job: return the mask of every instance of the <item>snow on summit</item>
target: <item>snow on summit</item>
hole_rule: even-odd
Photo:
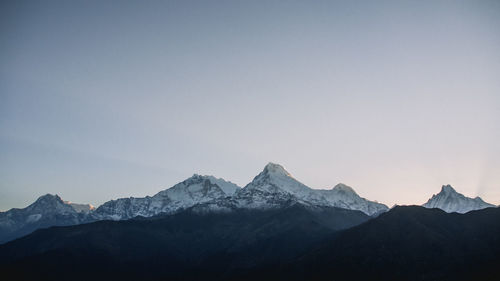
[[[0,243],[2,243],[30,233],[36,229],[46,227],[58,225],[61,226],[78,224],[84,222],[86,218],[86,212],[81,212],[73,205],[62,200],[58,195],[47,194],[40,197],[33,203],[25,208],[19,209],[15,208],[5,212],[0,212]]]
[[[255,177],[252,182],[236,193],[235,197],[240,203],[240,207],[251,208],[266,208],[282,204],[281,202],[296,201],[305,204],[320,206],[329,206],[361,211],[369,215],[373,215],[388,210],[387,206],[361,198],[352,188],[344,184],[338,184],[332,190],[313,189],[298,181],[287,171],[281,165],[273,163],[268,163],[260,174]]]
[[[371,216],[388,210],[387,206],[362,198],[350,187],[344,184],[337,184],[333,189],[313,189],[297,180],[281,165],[274,163],[268,163],[260,173],[249,183],[243,188],[221,178],[196,174],[152,196],[123,198],[108,201],[96,208],[88,204],[78,204],[63,200],[58,196],[49,194],[42,196],[29,206],[23,209],[15,209],[5,212],[0,212],[0,231],[6,235],[0,237],[0,242],[7,241],[28,233],[38,228],[56,225],[70,225],[99,220],[124,220],[133,218],[138,216],[149,217],[161,214],[171,214],[185,209],[192,208],[206,212],[229,212],[239,208],[246,209],[257,209],[280,208],[297,203],[307,206],[334,207],[360,211]],[[447,187],[444,192],[449,192]]]
[[[253,180],[239,192],[247,192],[251,190],[258,189],[268,192],[277,192],[275,193],[286,192],[291,193],[299,195],[305,195],[311,192],[311,188],[310,188],[293,178],[289,172],[285,170],[283,166],[273,163],[268,163],[264,168],[262,172],[257,175]]]
[[[233,195],[240,187],[230,182],[210,176],[205,176],[194,174],[193,176],[165,190],[159,192],[155,195],[151,197],[137,198],[124,198],[108,201],[95,210],[92,215],[96,219],[107,219],[118,220],[129,219],[138,216],[149,217],[163,213],[167,214],[191,207],[197,204],[204,203],[217,199],[229,197]]]
[[[457,192],[451,185],[443,185],[441,191],[437,194],[434,195],[422,206],[428,208],[438,208],[450,213],[450,212],[465,213],[473,210],[477,210],[495,206],[491,204],[485,202],[479,197],[471,198],[467,197],[462,194]]]

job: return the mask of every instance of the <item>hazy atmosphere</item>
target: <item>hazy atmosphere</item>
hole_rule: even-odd
[[[447,184],[469,197],[479,196],[494,205],[500,203],[500,1],[331,1],[80,1],[1,1],[0,10],[0,210],[26,206],[45,193],[58,194],[65,200],[96,205],[120,197],[152,195],[196,173],[214,175],[244,186],[270,162],[280,163],[298,180],[313,188],[329,189],[341,182],[353,187],[359,195],[391,206],[395,204],[421,204]]]

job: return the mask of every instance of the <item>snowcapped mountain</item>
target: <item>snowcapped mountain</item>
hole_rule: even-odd
[[[448,185],[443,185],[441,191],[437,194],[434,195],[422,206],[428,208],[438,208],[443,210],[449,213],[454,212],[461,213],[465,213],[473,210],[477,210],[495,206],[491,204],[484,202],[480,197],[470,198],[463,195],[455,191],[452,186]]]
[[[350,187],[340,183],[330,190],[313,189],[303,184],[297,180],[279,164],[269,163],[260,174],[255,177],[252,182],[237,192],[233,198],[235,200],[238,207],[249,208],[269,208],[276,207],[284,202],[295,201],[307,205],[336,207],[353,210],[359,210],[369,215],[373,215],[388,210],[388,207],[380,203],[369,201],[361,197]]]
[[[64,201],[57,195],[46,194],[40,197],[33,203],[27,207],[22,209],[15,208],[5,212],[0,212],[0,243],[28,234],[37,229],[46,227],[78,224],[84,221],[86,216],[85,212],[79,210],[83,204],[71,204]]]
[[[369,215],[374,215],[379,214],[388,210],[388,208],[386,205],[376,202],[368,200],[359,196],[351,187],[341,183],[336,185],[336,186],[329,190],[320,190],[316,191],[324,196],[330,206],[354,210],[359,210]]]
[[[88,204],[78,204],[62,200],[59,196],[48,194],[39,198],[36,202],[24,209],[13,209],[0,214],[0,243],[25,235],[39,228],[60,225],[69,225],[100,220],[124,220],[133,218],[138,216],[149,217],[161,214],[171,214],[184,209],[192,208],[196,211],[205,212],[225,212],[237,209],[265,209],[285,207],[296,204],[312,207],[335,207],[353,210],[358,210],[370,215],[378,214],[387,210],[387,206],[361,198],[353,189],[343,184],[339,184],[332,189],[328,190],[313,189],[298,181],[279,164],[269,163],[253,180],[243,188],[222,179],[209,176],[195,175],[151,197],[135,198],[123,198],[109,201],[96,208]]]
[[[369,215],[380,213],[388,209],[385,205],[367,200],[357,195],[352,188],[341,184],[330,190],[319,190],[313,189],[299,182],[279,164],[270,163],[249,183],[243,189],[230,182],[210,176],[195,175],[184,181],[151,197],[137,198],[125,198],[108,201],[96,209],[91,215],[93,220],[111,219],[116,220],[129,219],[138,216],[148,217],[160,214],[167,214],[191,207],[200,212],[229,211],[240,208],[251,209],[265,209],[282,207],[292,203],[299,203],[304,205],[336,207],[361,211]]]
[[[170,188],[160,192],[151,197],[137,198],[123,198],[106,202],[95,210],[91,215],[92,218],[98,220],[107,219],[118,220],[129,219],[138,216],[150,217],[162,213],[166,214],[175,212],[182,209],[188,208],[197,204],[204,203],[216,199],[226,198],[232,196],[240,187],[230,182],[210,176],[202,176],[196,174],[182,182],[177,184]]]
[[[273,208],[291,200],[303,203],[307,203],[310,201],[317,201],[321,199],[315,195],[312,189],[306,186],[295,179],[281,166],[273,163],[269,163],[265,167],[262,172],[255,177],[250,183],[236,193],[233,199],[237,202],[238,207],[247,208]]]

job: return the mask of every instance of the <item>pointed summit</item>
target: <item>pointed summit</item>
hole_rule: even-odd
[[[427,208],[438,208],[450,213],[453,212],[461,213],[465,213],[473,210],[477,210],[490,207],[494,207],[494,205],[484,202],[480,197],[472,198],[467,197],[462,194],[455,191],[451,185],[443,185],[440,192],[432,196],[423,206]]]
[[[241,202],[241,206],[248,208],[272,206],[276,206],[283,202],[291,200],[294,201],[301,200],[314,196],[312,189],[293,178],[288,171],[285,170],[283,166],[270,162],[264,167],[263,171],[256,176],[253,180],[242,189],[237,191],[235,198]]]
[[[441,192],[446,193],[457,193],[456,191],[451,185],[447,184],[448,185],[443,185],[441,191]]]
[[[256,176],[251,183],[246,186],[260,186],[264,184],[270,184],[274,187],[279,187],[283,190],[288,192],[291,191],[289,188],[290,185],[293,191],[304,190],[309,190],[310,188],[297,181],[284,167],[280,165],[275,163],[270,162],[264,167],[263,171]]]
[[[270,162],[266,165],[263,171],[254,178],[253,181],[240,190],[236,192],[235,200],[239,202],[239,207],[250,208],[259,208],[269,206],[274,206],[291,201],[318,206],[326,206],[335,207],[353,210],[359,210],[369,215],[377,214],[388,210],[387,206],[376,202],[369,201],[361,197],[355,192],[353,188],[341,183],[329,190],[319,189],[313,189],[305,185],[294,178],[281,165]]]
[[[65,203],[58,195],[47,194],[39,197],[36,201],[26,208],[28,210],[31,212],[44,213],[59,213],[64,214],[77,213],[70,205]]]
[[[83,222],[83,215],[77,212],[74,207],[62,200],[58,195],[47,194],[39,197],[36,201],[25,208],[19,209],[12,209],[5,212],[0,212],[0,244],[25,235],[39,228],[54,226],[73,225]]]
[[[168,214],[216,199],[222,199],[232,196],[240,187],[235,184],[217,177],[195,174],[194,175],[179,183],[154,195],[140,198],[121,198],[106,202],[97,208],[92,214],[93,218],[97,220],[107,219],[118,220],[130,219],[138,216],[149,217],[160,214]]]
[[[35,201],[35,203],[50,202],[59,202],[63,203],[63,200],[56,194],[54,195],[50,194],[46,194],[41,196]]]
[[[287,171],[286,171],[284,167],[279,164],[269,162],[264,168],[263,172],[270,174],[277,174],[281,175],[290,176],[291,178],[291,174]]]

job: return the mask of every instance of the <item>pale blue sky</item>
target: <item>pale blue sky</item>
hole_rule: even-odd
[[[97,205],[113,198],[152,195],[196,173],[216,175],[244,186],[270,161],[283,164],[297,179],[314,188],[330,188],[339,182],[351,185],[361,196],[388,204],[422,204],[444,184],[450,184],[467,196],[480,196],[491,203],[500,204],[500,1],[9,1],[1,1],[0,14],[0,210],[26,206],[44,193],[57,193],[66,200]]]

